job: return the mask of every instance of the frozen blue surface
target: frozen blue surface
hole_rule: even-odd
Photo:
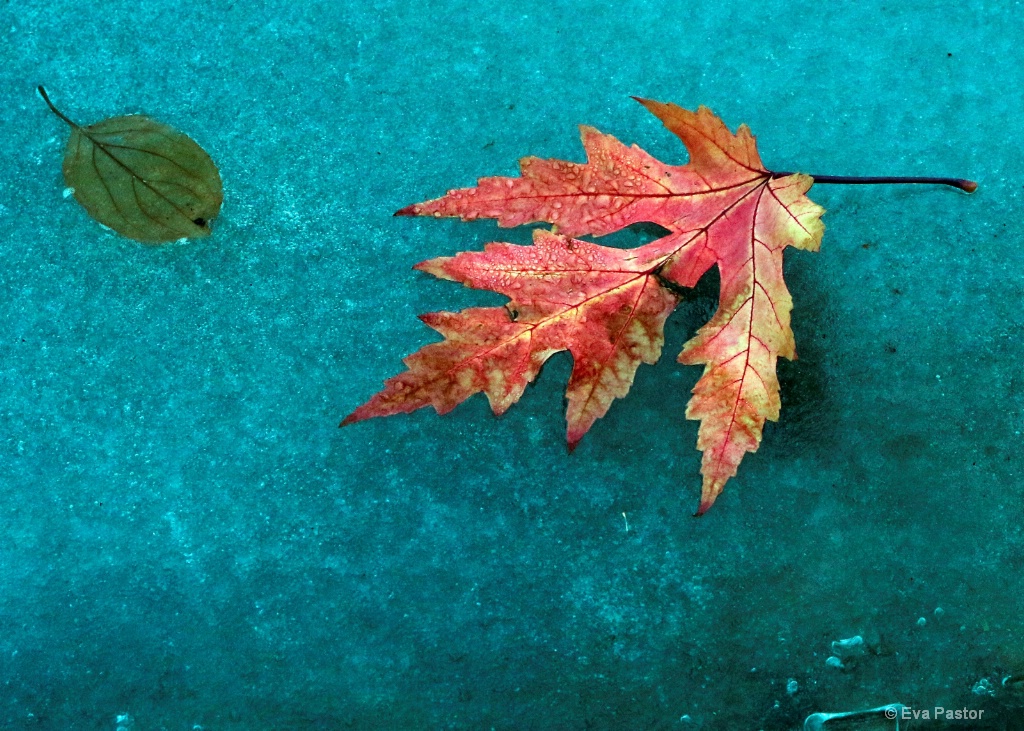
[[[984,709],[994,728],[1016,728],[1024,699],[1000,679],[1024,671],[1022,493],[1024,236],[1020,9],[1015,2],[658,2],[224,2],[2,2],[0,237],[0,727],[38,729],[795,729],[810,712],[903,704]],[[576,124],[591,124],[672,163],[686,160],[681,145],[629,95],[711,107],[732,127],[749,123],[768,167],[824,174],[957,175],[980,181],[973,197],[951,189],[815,186],[809,196],[828,209],[822,253],[786,252],[800,361],[781,364],[783,415],[704,519],[691,518],[699,491],[697,425],[682,416],[700,369],[676,364],[672,356],[714,310],[714,281],[705,281],[669,321],[663,362],[640,370],[630,398],[616,403],[570,458],[563,444],[562,393],[571,362],[558,356],[520,403],[498,421],[478,396],[442,419],[429,411],[337,429],[338,421],[401,369],[400,358],[433,339],[415,314],[501,300],[410,271],[415,262],[500,240],[527,243],[528,229],[390,217],[394,210],[490,174],[511,174],[524,154],[581,160]],[[34,93],[41,82],[64,112],[84,123],[141,110],[192,135],[220,165],[227,199],[212,238],[160,247],[141,246],[102,229],[63,191],[60,166],[67,130]],[[869,651],[828,667],[832,640],[862,635]],[[630,246],[643,231],[610,238]]]

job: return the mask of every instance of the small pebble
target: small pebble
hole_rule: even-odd
[[[995,694],[995,690],[991,682],[986,678],[982,678],[974,684],[972,688],[972,693],[981,696],[991,696]]]
[[[866,650],[864,639],[861,635],[856,635],[846,639],[839,640],[831,642],[831,649],[833,654],[843,657],[851,657],[863,654]]]

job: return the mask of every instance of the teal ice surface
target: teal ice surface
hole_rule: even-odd
[[[1021,628],[1024,236],[1020,9],[1015,2],[516,2],[82,2],[11,0],[0,5],[0,210],[6,234],[0,238],[0,727],[51,729],[689,729],[796,729],[808,713],[904,704],[985,709],[989,719],[1011,719],[1022,703],[1000,680],[1024,669]],[[770,168],[823,174],[953,175],[981,183],[972,197],[947,187],[814,187],[809,195],[828,210],[821,253],[786,252],[799,361],[779,364],[784,412],[705,518],[691,518],[699,493],[697,426],[683,415],[698,370],[672,357],[715,308],[714,281],[705,281],[670,320],[662,363],[640,368],[633,391],[567,456],[561,395],[571,361],[558,356],[517,406],[499,421],[477,396],[442,419],[429,410],[337,429],[338,422],[403,367],[400,358],[435,338],[414,315],[501,300],[411,271],[413,263],[499,240],[527,243],[529,229],[390,217],[394,210],[492,174],[512,174],[521,155],[582,159],[576,124],[591,124],[672,163],[686,160],[680,144],[629,95],[710,107],[732,127],[748,123]],[[67,131],[34,92],[40,82],[67,114],[83,123],[143,111],[192,135],[221,166],[226,202],[211,238],[152,248],[105,231],[63,193],[60,164]],[[861,634],[870,650],[839,669],[826,665],[833,641]],[[608,239],[629,246],[647,233],[632,231]],[[995,695],[971,692],[984,679]]]

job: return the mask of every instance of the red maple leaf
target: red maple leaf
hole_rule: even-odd
[[[703,452],[700,515],[712,505],[746,453],[758,449],[765,421],[778,419],[780,408],[777,357],[796,358],[790,323],[791,298],[783,280],[782,253],[787,246],[817,251],[824,228],[819,218],[824,210],[804,196],[814,181],[809,175],[772,173],[761,163],[753,136],[745,125],[734,134],[706,107],[692,112],[673,105],[640,99],[642,104],[684,142],[690,154],[689,165],[669,166],[590,127],[580,127],[587,163],[523,158],[520,177],[481,178],[476,187],[449,191],[444,197],[402,209],[395,215],[458,216],[465,220],[494,217],[503,228],[541,220],[555,225],[553,231],[535,231],[533,246],[491,243],[484,250],[429,260],[415,267],[434,275],[509,296],[506,306],[424,314],[423,321],[445,337],[405,359],[408,370],[386,381],[385,388],[347,417],[342,424],[433,406],[442,415],[478,391],[486,394],[496,415],[519,399],[551,354],[568,349],[575,361],[568,386],[567,437],[571,449],[617,397],[626,396],[640,362],[653,364],[661,354],[664,321],[676,305],[679,287],[692,287],[713,264],[720,269],[721,289],[717,313],[682,349],[679,362],[705,365],[685,415],[701,422],[697,446]],[[587,234],[601,236],[644,221],[659,224],[670,233],[648,245],[629,250],[605,247],[573,237]]]

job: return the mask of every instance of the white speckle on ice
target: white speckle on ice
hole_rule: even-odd
[[[864,641],[862,635],[856,635],[850,638],[833,641],[831,645],[831,650],[833,654],[843,657],[851,657],[863,654],[866,650]]]

